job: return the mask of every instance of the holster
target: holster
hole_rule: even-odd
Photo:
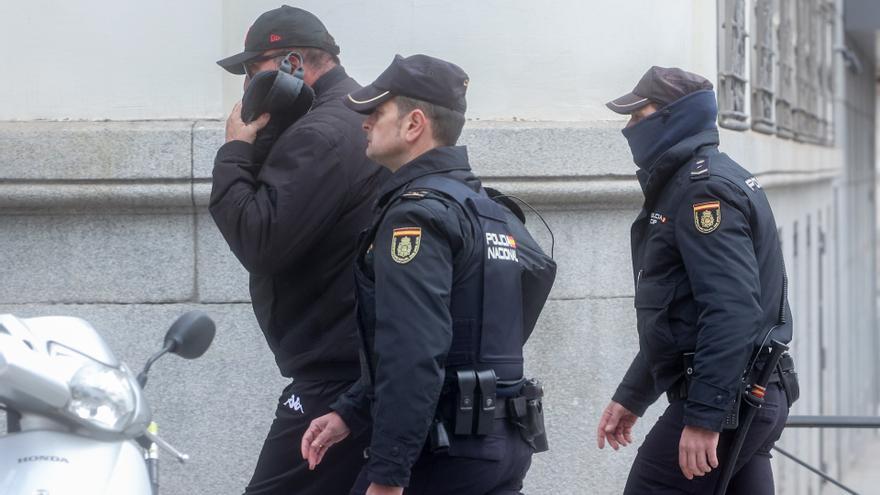
[[[507,402],[509,420],[517,427],[524,441],[530,445],[536,454],[549,450],[544,422],[543,405],[543,387],[538,379],[528,379],[523,385],[520,395]]]
[[[797,401],[800,395],[798,378],[793,359],[791,355],[786,352],[780,359],[777,369],[780,378],[780,382],[785,393],[787,402],[789,409]]]

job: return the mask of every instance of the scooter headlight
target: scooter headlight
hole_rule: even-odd
[[[129,425],[133,418],[136,405],[135,395],[128,375],[123,371],[96,363],[90,363],[84,365],[78,370],[70,381],[71,399],[67,406],[67,412],[81,421],[101,430],[112,432],[122,432]]]

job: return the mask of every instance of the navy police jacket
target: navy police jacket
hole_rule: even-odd
[[[786,298],[784,265],[776,224],[767,198],[756,178],[718,149],[718,133],[714,125],[714,112],[707,112],[704,129],[672,144],[638,174],[645,196],[643,208],[630,229],[637,321],[640,349],[612,399],[639,416],[664,392],[675,386],[683,378],[682,353],[695,352],[692,378],[685,405],[684,424],[721,432],[723,420],[740,390],[742,374],[754,352],[774,326],[772,338],[787,343],[791,338],[791,317]],[[675,120],[674,114],[656,118]],[[710,107],[714,110],[714,93],[711,97]],[[708,95],[699,95],[693,99],[707,99]]]
[[[438,191],[418,185],[450,179],[467,186],[477,196],[481,182],[471,173],[465,147],[440,147],[427,152],[401,168],[381,188],[374,225],[361,235],[356,262],[358,321],[363,347],[361,380],[331,406],[354,432],[363,429],[372,421],[372,437],[366,470],[369,481],[392,486],[408,486],[411,467],[422,453],[450,371],[462,367],[494,369],[499,379],[519,379],[522,375],[522,320],[518,317],[518,333],[501,331],[493,323],[509,321],[508,315],[522,315],[522,308],[513,299],[519,295],[513,283],[499,282],[492,293],[484,296],[484,275],[502,265],[505,274],[520,273],[516,258],[516,241],[482,230],[460,203]],[[499,460],[503,457],[502,442],[492,440],[506,432],[504,420],[495,420],[495,432],[485,437],[450,437],[449,455]],[[495,313],[491,324],[483,325],[481,300],[510,293],[505,314]],[[490,209],[498,206],[486,196],[483,204]],[[498,262],[483,261],[484,253]],[[473,342],[481,343],[475,352]]]

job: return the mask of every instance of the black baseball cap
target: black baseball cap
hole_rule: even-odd
[[[252,59],[259,57],[263,52],[277,48],[296,47],[318,48],[338,56],[340,50],[322,22],[314,14],[302,9],[284,5],[276,9],[268,11],[259,16],[249,29],[245,38],[244,51],[235,55],[220,60],[216,63],[233,74],[245,74],[243,64]]]
[[[651,103],[664,106],[687,95],[700,90],[709,90],[713,89],[712,83],[702,76],[676,68],[668,68],[652,66],[642,77],[633,91],[607,103],[606,106],[613,111],[620,114],[629,114]]]
[[[389,67],[370,85],[349,94],[345,100],[346,106],[355,111],[364,114],[372,113],[375,108],[395,96],[404,96],[428,102],[464,114],[467,107],[465,95],[469,81],[468,75],[458,66],[447,61],[421,54],[405,57],[396,55]]]

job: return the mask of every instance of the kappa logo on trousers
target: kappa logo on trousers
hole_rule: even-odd
[[[305,414],[301,401],[301,399],[292,393],[290,397],[284,404],[284,405],[293,410],[298,411],[302,414]]]

